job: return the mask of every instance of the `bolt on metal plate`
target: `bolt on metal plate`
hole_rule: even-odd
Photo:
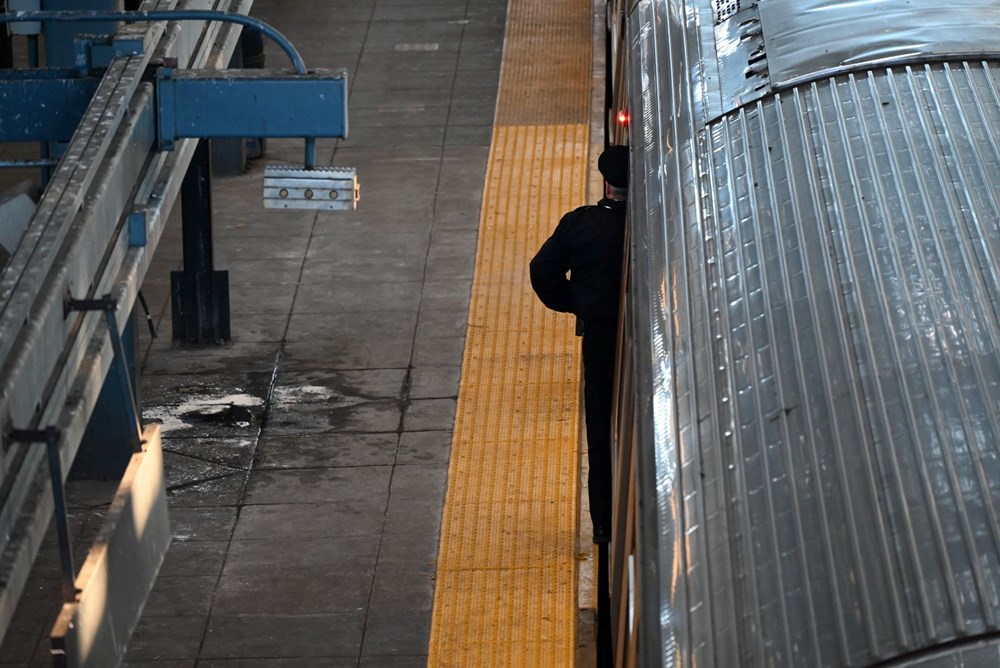
[[[359,187],[355,168],[328,168],[311,170],[272,165],[265,168],[263,188],[264,207],[271,209],[352,210],[356,208],[359,197]]]

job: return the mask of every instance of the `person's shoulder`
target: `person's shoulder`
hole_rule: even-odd
[[[581,206],[567,213],[563,217],[563,221],[571,222],[572,221],[581,219],[592,213],[599,208],[598,205],[590,204],[588,205]]]

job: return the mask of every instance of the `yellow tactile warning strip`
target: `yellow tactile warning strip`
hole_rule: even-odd
[[[589,122],[591,83],[591,41],[593,37],[590,13],[590,3],[583,0],[509,0],[501,78],[496,117],[496,126],[541,125],[576,123],[584,124]]]
[[[590,3],[577,0],[510,0],[497,113],[484,192],[475,274],[442,527],[428,665],[432,667],[513,666],[565,668],[573,664],[576,646],[576,527],[579,503],[579,354],[571,317],[546,311],[530,291],[528,261],[566,211],[585,203],[588,168],[591,43]]]

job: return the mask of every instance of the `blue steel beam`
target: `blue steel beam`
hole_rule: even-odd
[[[170,149],[179,138],[264,137],[323,137],[344,138],[347,134],[347,83],[345,70],[318,70],[308,74],[293,74],[280,70],[173,70],[161,67],[157,77],[159,138],[162,149]],[[57,78],[49,75],[30,78],[0,76],[0,142],[69,141],[82,118],[99,83],[99,79],[68,76]],[[73,70],[56,70],[60,74],[70,74]]]
[[[161,148],[169,149],[178,138],[267,137],[321,137],[344,138],[347,134],[347,76],[344,70],[319,70],[309,74],[290,74],[281,70],[174,71],[162,67],[157,76],[158,108],[158,129]]]
[[[119,23],[109,20],[103,21],[91,21],[69,24],[62,22],[44,22],[42,30],[44,35],[45,61],[48,66],[63,67],[70,67],[74,65],[75,56],[74,49],[74,36],[79,33],[113,35]],[[112,12],[116,9],[119,0],[43,0],[42,5],[43,10],[49,12],[80,11],[84,9],[91,11]],[[108,60],[106,59],[99,65],[107,65]]]
[[[30,79],[9,79],[0,81],[0,142],[33,142],[68,141],[76,130],[100,82],[95,78],[64,78],[54,79],[46,77]]]
[[[109,12],[93,11],[57,11],[21,12],[0,14],[0,24],[40,21],[61,22],[118,21],[125,23],[132,23],[156,21],[220,21],[254,28],[275,42],[288,56],[296,72],[300,74],[306,74],[306,67],[299,53],[287,38],[273,27],[255,18],[238,13],[224,12],[213,10],[180,10],[158,11],[148,11]],[[315,165],[315,137],[305,137],[305,163],[306,169],[313,169]]]

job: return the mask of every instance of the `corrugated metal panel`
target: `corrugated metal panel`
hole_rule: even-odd
[[[926,666],[990,665],[996,646],[974,644],[978,635],[1000,632],[1000,152],[1000,64],[976,62],[920,64],[824,78],[753,102],[705,124],[703,98],[717,75],[699,65],[719,4],[640,1],[630,16],[633,176],[633,292],[639,405],[637,419],[640,500],[639,571],[644,639],[660,642],[655,652],[645,644],[644,665],[837,666],[904,661]],[[924,654],[951,640],[957,643],[937,654]]]
[[[688,664],[680,657],[688,645],[678,638],[678,629],[682,627],[684,610],[676,576],[681,569],[679,535],[677,465],[677,442],[663,410],[671,408],[670,385],[663,378],[670,375],[670,333],[665,316],[667,293],[656,259],[664,254],[663,223],[666,205],[661,170],[664,160],[664,140],[669,128],[662,127],[661,80],[654,74],[667,65],[653,25],[656,17],[651,1],[643,0],[630,17],[631,52],[639,66],[630,68],[630,89],[639,94],[640,102],[631,106],[640,121],[631,127],[644,129],[630,140],[633,146],[633,182],[645,187],[633,188],[629,211],[634,224],[631,240],[634,261],[632,286],[638,296],[629,303],[635,328],[637,353],[636,416],[639,445],[637,449],[639,497],[637,547],[641,573],[637,596],[638,616],[649,621],[640,637],[638,650],[642,665],[669,667]]]
[[[718,200],[716,254],[722,278],[711,299],[721,312],[713,331],[726,339],[728,350],[716,359],[720,382],[729,389],[729,478],[731,524],[743,528],[735,538],[741,591],[757,598],[765,653],[800,663],[861,663],[997,628],[1000,581],[1000,447],[1000,330],[996,313],[998,209],[993,186],[1000,171],[994,132],[1000,125],[996,67],[934,65],[831,79],[740,111],[711,127],[711,167]]]
[[[1000,343],[998,317],[1000,238],[997,180],[1000,175],[998,73],[993,65],[940,64],[832,78],[761,102],[719,120],[702,136],[706,170],[700,175],[706,221],[685,220],[690,247],[667,257],[667,264],[681,262],[697,277],[679,297],[677,309],[701,314],[680,336],[697,336],[707,323],[713,346],[696,371],[697,402],[723,435],[720,443],[701,442],[704,463],[705,489],[724,489],[726,513],[705,512],[709,543],[719,547],[728,536],[733,568],[716,558],[711,579],[735,584],[742,666],[764,656],[773,665],[852,665],[883,659],[964,636],[996,630],[1000,611]],[[713,604],[728,606],[717,586]],[[677,376],[678,396],[690,380]]]
[[[776,89],[849,71],[934,60],[979,60],[1000,55],[1000,4],[993,0],[901,0],[770,0],[759,5],[771,83]]]

